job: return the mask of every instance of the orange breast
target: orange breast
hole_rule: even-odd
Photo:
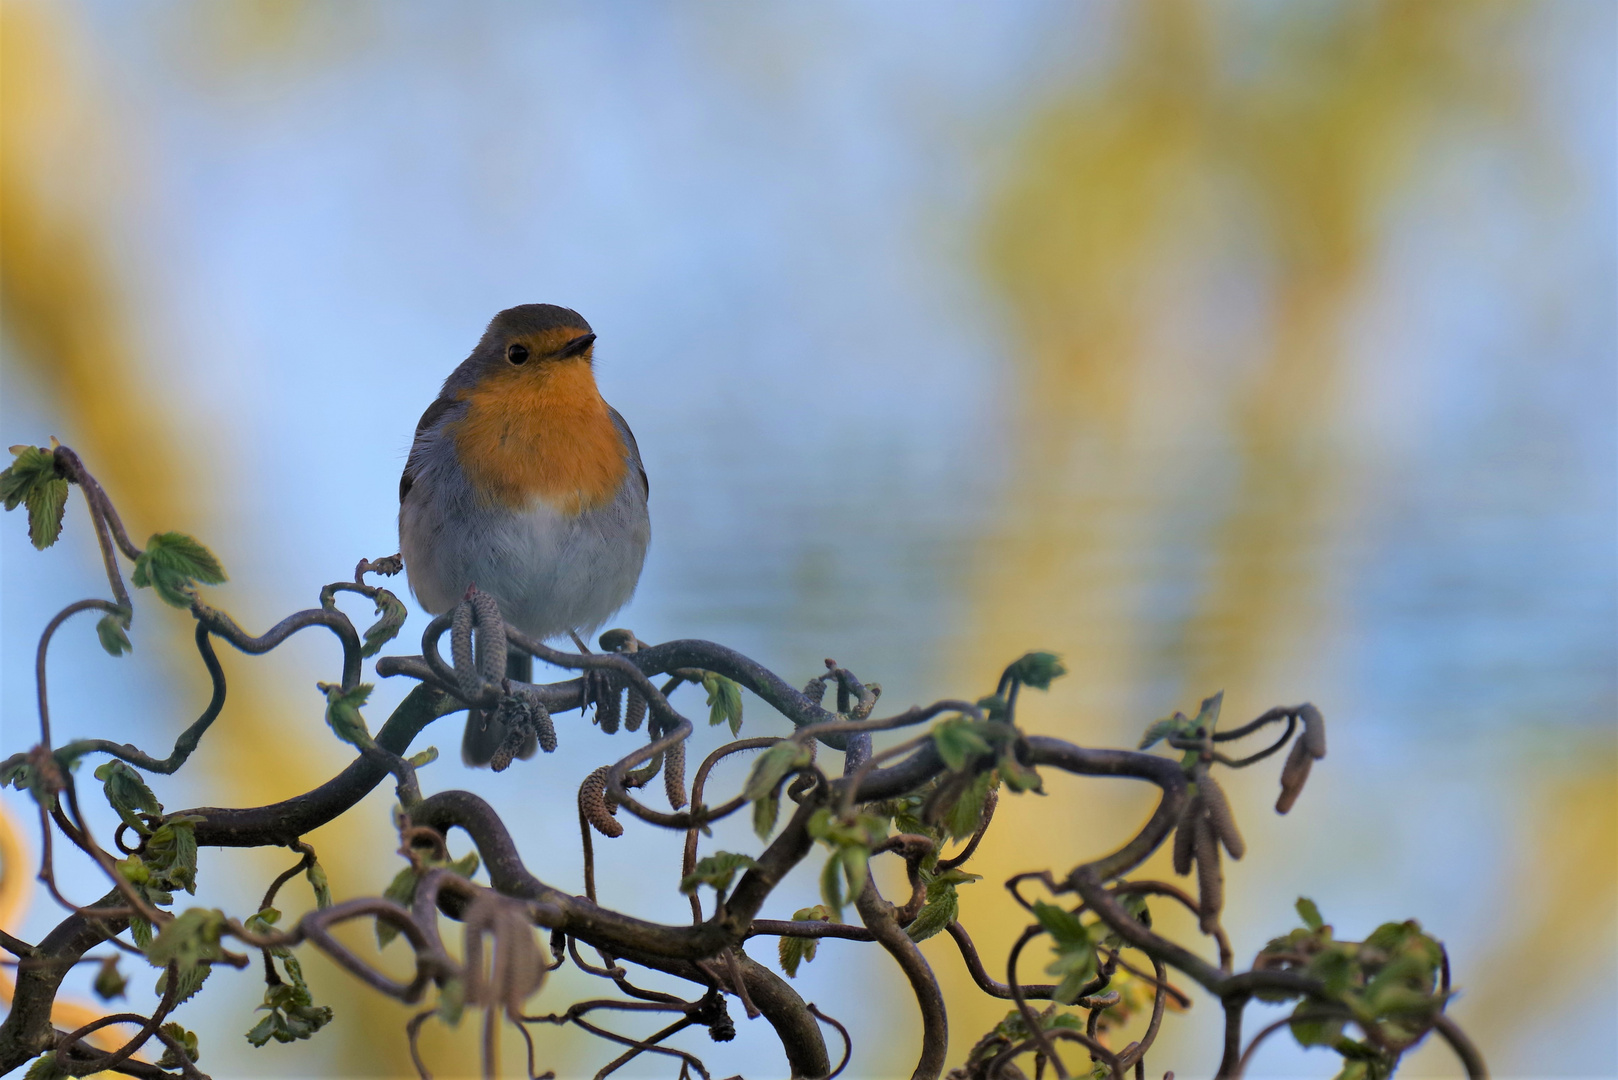
[[[533,368],[512,368],[495,373],[461,398],[470,404],[466,415],[446,430],[456,443],[459,460],[470,483],[485,501],[513,508],[524,507],[537,497],[561,512],[575,514],[606,504],[615,495],[627,472],[627,452],[596,386],[588,361],[570,359]]]

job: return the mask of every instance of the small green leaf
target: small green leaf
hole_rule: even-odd
[[[331,1021],[334,1012],[328,1007],[313,1005],[299,965],[288,957],[285,963],[293,982],[273,984],[266,988],[264,1002],[259,1008],[269,1012],[245,1036],[254,1047],[264,1046],[273,1038],[276,1042],[287,1043],[309,1038]]]
[[[952,771],[959,772],[976,759],[991,752],[991,746],[979,730],[984,725],[964,717],[959,716],[942,721],[934,727],[931,734],[939,756]]]
[[[1008,789],[1017,793],[1032,791],[1043,795],[1042,780],[1037,770],[1018,761],[1012,747],[1008,746],[999,758],[997,768],[1000,776]]]
[[[691,895],[703,884],[711,886],[721,894],[728,890],[738,870],[752,868],[757,862],[747,855],[719,851],[698,861],[691,873],[681,879],[680,892]]]
[[[1222,690],[1203,700],[1198,713],[1192,724],[1193,728],[1200,728],[1211,733],[1217,725],[1221,709],[1223,697]]]
[[[245,1036],[253,1047],[262,1047],[268,1044],[275,1035],[281,1019],[277,1013],[272,1012],[262,1017],[259,1021]]]
[[[190,908],[168,923],[145,951],[149,960],[156,966],[163,966],[172,961],[176,962],[182,975],[200,965],[221,959],[223,955],[219,940],[226,923],[225,914],[217,909]]]
[[[36,487],[29,493],[27,504],[31,542],[37,549],[42,550],[53,545],[61,534],[69,485],[65,479],[56,479]]]
[[[414,768],[421,768],[434,762],[439,758],[439,752],[435,746],[430,746],[407,759]]]
[[[192,967],[179,969],[175,1004],[179,1005],[187,1001],[198,993],[212,971],[211,963],[200,963]],[[155,985],[155,992],[160,998],[166,993],[168,972],[166,968],[159,976]]]
[[[982,819],[983,808],[990,790],[997,783],[998,777],[992,769],[977,775],[972,782],[955,801],[944,811],[939,823],[952,839],[961,840],[969,837],[975,833]]]
[[[1034,914],[1039,922],[1052,936],[1058,946],[1071,946],[1088,945],[1090,941],[1088,930],[1084,926],[1078,916],[1056,905],[1040,900],[1034,900]]]
[[[782,936],[777,944],[782,969],[788,976],[795,978],[801,963],[812,962],[817,952],[819,938]],[[823,905],[798,910],[793,916],[793,921],[811,921],[826,922],[831,920],[831,911]]]
[[[58,1064],[55,1051],[48,1051],[36,1058],[24,1076],[24,1080],[65,1080],[72,1074]]]
[[[958,915],[958,899],[954,884],[936,880],[928,884],[926,892],[927,899],[925,905],[906,929],[906,933],[913,941],[920,942],[939,933],[955,921]]]
[[[412,866],[407,866],[398,872],[383,894],[385,898],[407,908],[412,905],[420,877]],[[374,928],[379,947],[385,947],[399,935],[398,927],[379,919],[374,921]]]
[[[758,800],[773,792],[782,779],[794,769],[808,764],[810,759],[810,749],[791,740],[783,740],[766,749],[756,760],[742,791],[743,797],[749,800]]]
[[[17,753],[8,758],[0,766],[0,790],[9,785],[20,792],[29,790],[32,785],[32,768],[25,753]]]
[[[780,796],[778,792],[773,792],[753,802],[753,827],[756,835],[762,840],[768,840],[774,829],[778,819],[780,806]]]
[[[97,632],[100,643],[106,652],[113,657],[117,657],[132,650],[132,645],[126,631],[130,624],[131,616],[126,610],[118,613],[108,613],[97,622]]]
[[[1290,1026],[1293,1030],[1293,1038],[1298,1041],[1299,1046],[1330,1046],[1343,1036],[1343,1024],[1347,1021],[1342,1017],[1327,1017],[1308,1020],[1294,1019]],[[1311,1001],[1301,1001],[1293,1012],[1293,1017],[1311,1012],[1319,1012],[1320,1006]]]
[[[1012,665],[1010,673],[1024,685],[1041,690],[1047,690],[1052,680],[1065,675],[1067,671],[1056,654],[1046,652],[1036,651],[1027,653]]]
[[[862,845],[851,844],[841,847],[840,856],[848,886],[848,896],[851,901],[858,897],[863,890],[868,879],[870,852],[869,848]]]
[[[126,996],[127,978],[121,974],[118,968],[119,956],[113,955],[103,960],[93,983],[93,990],[102,1001],[109,1001],[114,998]]]
[[[778,943],[778,952],[781,969],[789,977],[795,978],[801,963],[813,960],[818,948],[818,939],[792,936],[782,936]]]
[[[738,734],[742,723],[743,706],[740,686],[735,681],[712,671],[704,673],[702,684],[708,695],[707,702],[710,708],[709,726],[715,726],[728,721],[733,738]]]
[[[842,889],[843,876],[840,859],[833,857],[828,859],[822,870],[821,879],[821,894],[826,906],[835,912],[840,920],[842,910],[846,902]]]
[[[144,858],[151,885],[160,888],[180,888],[189,893],[195,893],[197,862],[197,846],[195,836],[195,824],[201,819],[194,815],[176,815],[166,819],[147,839]]]
[[[381,618],[366,630],[361,655],[365,657],[373,656],[399,633],[407,618],[408,611],[404,603],[388,590],[378,588],[375,598],[376,612]]]
[[[268,934],[274,932],[274,925],[280,920],[282,912],[273,907],[267,907],[244,920],[244,929],[251,933],[258,934]]]
[[[225,572],[217,559],[205,546],[186,534],[170,532],[151,536],[146,548],[137,559],[131,581],[137,587],[152,587],[165,602],[177,607],[189,607],[194,599],[196,583],[219,584],[226,580]]]
[[[326,873],[318,860],[312,859],[305,871],[305,876],[314,893],[318,909],[330,908],[334,902]]]
[[[359,708],[365,704],[373,688],[372,684],[358,684],[353,690],[344,692],[340,684],[317,683],[317,687],[325,694],[327,700],[326,721],[337,736],[344,741],[359,748],[365,748],[375,745]]]
[[[466,1003],[464,983],[459,979],[448,979],[440,988],[438,1010],[441,1020],[452,1028],[458,1026]]]
[[[105,762],[96,768],[93,775],[104,783],[105,797],[122,821],[141,836],[150,835],[152,831],[136,812],[159,815],[164,809],[139,772],[122,761],[114,759]]]
[[[179,1044],[183,1051],[186,1060],[192,1063],[198,1062],[200,1056],[197,1036],[175,1021],[162,1025],[161,1031]],[[181,1069],[183,1062],[174,1048],[165,1044],[165,1050],[158,1063],[159,1067],[167,1069]]]
[[[52,449],[32,446],[11,447],[15,458],[11,466],[0,473],[0,495],[8,512],[21,504],[26,505],[29,522],[30,540],[36,548],[41,550],[52,545],[60,535],[68,492],[68,481],[57,473],[55,455]]]
[[[1183,713],[1176,712],[1170,716],[1156,720],[1147,728],[1139,745],[1139,750],[1146,750],[1161,740],[1173,737],[1181,733],[1183,724],[1188,720]]]
[[[1315,902],[1311,899],[1304,897],[1299,897],[1296,903],[1296,910],[1304,924],[1311,930],[1320,930],[1324,924],[1323,919]]]

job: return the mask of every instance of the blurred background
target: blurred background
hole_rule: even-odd
[[[1228,719],[1313,699],[1331,723],[1331,751],[1291,816],[1277,818],[1269,764],[1229,782],[1251,854],[1230,870],[1229,928],[1243,965],[1310,895],[1344,938],[1411,916],[1448,943],[1462,995],[1452,1008],[1503,1076],[1618,1076],[1618,442],[1618,7],[1606,2],[801,4],[442,4],[7,0],[0,7],[1,443],[69,442],[101,477],[136,537],[177,528],[206,540],[232,574],[209,598],[258,631],[395,544],[396,485],[417,416],[498,308],[540,300],[575,306],[596,327],[602,392],[634,425],[651,479],[654,546],[635,602],[616,620],[645,638],[712,637],[802,683],[830,656],[886,688],[885,707],[987,692],[1001,666],[1030,647],[1060,651],[1072,674],[1023,706],[1025,726],[1093,745],[1133,745],[1146,722],[1223,688]],[[336,648],[310,635],[264,658],[227,657],[232,697],[191,768],[153,783],[167,806],[262,803],[308,789],[344,764],[313,683],[337,674]],[[184,618],[141,595],[129,658],[102,654],[87,619],[58,635],[50,666],[56,729],[165,749],[207,698]],[[407,1076],[402,1007],[374,1000],[329,965],[311,964],[316,995],[339,1019],[310,1043],[250,1049],[259,974],[221,970],[177,1018],[203,1035],[203,1067],[216,1076]],[[1004,800],[961,919],[999,958],[1023,925],[997,881],[1107,852],[1142,822],[1152,798],[1123,783],[1050,777],[1050,796]],[[555,886],[580,891],[574,785],[630,745],[565,717],[559,752],[496,775],[461,770],[456,718],[423,734],[448,752],[423,785],[477,789],[507,815],[531,869]],[[37,554],[17,516],[0,523],[0,754],[34,741],[32,646],[54,610],[104,589],[83,507],[71,503],[64,542]],[[829,941],[796,984],[854,1031],[857,1076],[909,1075],[919,1035],[912,999],[884,953]],[[641,915],[679,919],[677,845],[637,825],[599,846],[603,899]],[[382,789],[342,823],[311,835],[339,895],[379,892],[399,866]],[[245,915],[290,854],[206,851],[197,901]],[[1205,1076],[1217,1061],[1218,1009],[1205,997],[1168,1024],[1150,1069]],[[974,991],[947,937],[924,946],[952,1001],[952,1064],[1006,1011]],[[19,894],[40,844],[26,799],[5,793],[27,852],[7,852],[8,927],[35,941],[59,918],[48,898]],[[738,1015],[736,1043],[685,1039],[721,1075],[776,1076],[785,1066],[768,1030]],[[612,1056],[599,1041],[544,1031],[540,1066],[575,1076]],[[1274,1039],[1253,1074],[1326,1078],[1338,1058]],[[423,1040],[438,1076],[470,1073],[471,1028]],[[766,916],[815,902],[818,854],[786,883]],[[595,990],[566,970],[532,1004],[544,1012]],[[1405,1077],[1459,1076],[1442,1046],[1409,1057]],[[64,856],[64,888],[86,903],[104,887]],[[382,679],[367,715],[377,726],[407,689]],[[705,844],[754,851],[745,822]],[[750,697],[745,734],[782,731]],[[150,1004],[151,973],[134,973],[131,1004]],[[295,881],[280,904],[296,914],[312,901]],[[419,611],[392,651],[417,651]],[[83,968],[66,995],[94,1008]]]

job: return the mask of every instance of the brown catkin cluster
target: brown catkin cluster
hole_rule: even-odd
[[[605,684],[604,692],[596,704],[596,720],[603,733],[614,734],[619,730],[620,719],[622,711],[622,689],[615,680],[609,677]]]
[[[1174,871],[1180,875],[1187,875],[1195,865],[1198,877],[1200,926],[1205,933],[1215,933],[1223,901],[1223,877],[1219,849],[1221,844],[1233,859],[1240,859],[1245,853],[1245,844],[1238,830],[1227,799],[1220,785],[1209,773],[1206,763],[1198,763],[1193,773],[1196,789],[1185,808],[1173,838],[1172,859]]]
[[[685,741],[681,740],[665,751],[664,771],[665,789],[671,807],[675,810],[681,810],[687,803],[685,776],[686,760]]]
[[[623,827],[614,817],[618,805],[607,796],[606,784],[609,767],[603,766],[589,774],[579,788],[578,803],[581,814],[601,835],[615,839],[623,834]]]
[[[1303,726],[1303,734],[1294,741],[1281,774],[1281,793],[1276,804],[1276,811],[1285,815],[1294,805],[1309,775],[1314,761],[1326,756],[1326,739],[1324,719],[1316,706],[1306,703],[1298,708],[1298,716]]]
[[[647,714],[647,700],[632,686],[627,692],[627,700],[624,718],[624,728],[630,732],[638,732]]]

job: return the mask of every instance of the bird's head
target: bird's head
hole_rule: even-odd
[[[474,389],[498,387],[507,392],[531,391],[562,376],[567,382],[593,385],[591,369],[595,336],[587,322],[574,310],[550,304],[526,304],[500,311],[490,322],[476,348],[445,384],[446,396],[459,397]]]

